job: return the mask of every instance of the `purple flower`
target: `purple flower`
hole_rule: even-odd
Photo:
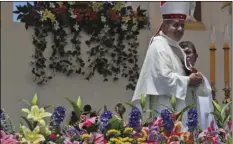
[[[60,106],[59,106],[57,107],[56,107],[53,114],[52,113],[51,119],[50,126],[55,126],[53,125],[59,126],[60,126],[60,125],[63,121],[65,117],[65,111],[66,111],[64,107]]]
[[[140,126],[141,113],[139,109],[135,107],[136,108],[132,108],[131,112],[129,114],[129,126],[133,128],[136,128]]]
[[[187,124],[189,133],[190,132],[194,132],[195,128],[196,129],[198,125],[198,114],[196,108],[192,108],[188,111]]]
[[[0,109],[0,118],[1,120],[5,120],[5,116],[4,111],[3,109]]]
[[[109,120],[110,119],[112,118],[112,112],[110,111],[105,111],[101,114],[100,121],[100,129],[101,133],[104,133],[105,129],[105,127],[106,127]]]
[[[163,120],[163,125],[164,129],[170,132],[173,130],[174,126],[174,122],[172,117],[171,114],[168,109],[165,109],[161,111],[161,116]]]

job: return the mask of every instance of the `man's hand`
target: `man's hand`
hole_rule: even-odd
[[[199,72],[195,72],[197,73],[190,73],[192,74],[188,77],[190,78],[189,85],[191,86],[195,86],[196,87],[200,85],[202,83],[203,79],[202,74]]]

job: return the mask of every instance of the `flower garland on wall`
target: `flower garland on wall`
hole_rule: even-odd
[[[24,6],[17,6],[17,10],[13,13],[19,14],[18,18],[21,22],[25,22],[26,30],[30,26],[34,27],[33,43],[35,46],[35,52],[33,56],[34,60],[32,62],[32,72],[34,76],[34,81],[41,85],[44,84],[55,76],[55,73],[59,72],[69,76],[73,74],[79,74],[84,75],[87,80],[90,80],[94,75],[97,72],[104,77],[104,81],[108,81],[111,76],[115,82],[121,77],[127,78],[129,82],[126,87],[126,89],[134,89],[139,75],[138,56],[138,51],[137,49],[139,45],[137,37],[140,30],[149,26],[149,21],[146,15],[146,10],[140,9],[140,5],[135,11],[131,6],[126,6],[126,2],[59,2],[34,2],[34,5],[28,4]],[[85,61],[81,52],[81,32],[84,32],[88,34],[89,38],[85,43],[89,48],[87,52],[88,59]],[[50,32],[53,34],[53,39],[52,52],[49,58],[44,57],[44,53],[47,47],[47,42],[46,38]],[[67,39],[68,36],[72,36],[70,41],[74,46],[72,50],[68,50],[66,47],[69,42]]]

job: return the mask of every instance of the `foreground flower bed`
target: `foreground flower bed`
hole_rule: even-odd
[[[192,144],[196,143],[205,144],[209,143],[214,144],[225,143],[232,144],[231,120],[230,115],[224,111],[229,107],[230,103],[221,108],[219,105],[213,102],[215,109],[212,114],[215,116],[218,128],[216,130],[214,122],[205,130],[201,130],[198,126],[198,115],[195,107],[192,105],[186,107],[180,111],[175,111],[175,97],[172,97],[172,103],[173,109],[168,108],[158,112],[150,110],[145,110],[145,97],[141,95],[141,105],[143,112],[142,114],[132,103],[126,103],[130,106],[131,110],[128,116],[128,120],[123,119],[126,109],[124,105],[120,103],[115,106],[115,113],[108,110],[105,105],[104,110],[93,111],[90,105],[86,105],[82,106],[82,102],[80,96],[77,100],[77,102],[71,100],[67,98],[73,108],[72,114],[68,125],[63,126],[61,125],[65,118],[67,118],[67,110],[62,106],[55,107],[53,113],[47,112],[47,109],[51,108],[50,106],[42,107],[38,106],[37,95],[35,94],[31,103],[24,100],[28,104],[28,108],[23,108],[22,111],[23,116],[21,118],[25,121],[20,124],[20,131],[16,132],[12,123],[9,117],[5,111],[1,108],[1,144],[18,144],[22,143],[29,144],[38,144],[42,143],[47,144],[109,144]],[[188,116],[186,126],[188,130],[182,131],[182,114],[187,111]],[[143,115],[148,112],[154,115],[151,119],[145,119]]]

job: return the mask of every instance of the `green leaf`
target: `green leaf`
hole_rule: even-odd
[[[31,106],[36,105],[37,105],[38,101],[37,93],[35,93],[31,103],[33,105]]]
[[[81,109],[82,103],[81,97],[79,96],[77,100],[77,105],[79,108],[80,109]]]
[[[220,121],[222,124],[222,118],[220,113],[218,112],[210,112],[210,114],[212,114],[215,118],[215,120]]]
[[[108,131],[110,129],[118,129],[119,130],[123,128],[124,126],[123,121],[115,116],[109,120],[107,126]]]
[[[52,105],[48,105],[43,107],[45,108],[43,109],[49,109],[47,108],[54,106]]]
[[[136,105],[130,102],[129,102],[124,103],[130,106],[130,107],[135,108],[136,106]]]
[[[233,101],[230,102],[225,105],[224,106],[221,111],[221,116],[224,117],[225,115],[225,113],[227,109],[230,105],[232,102]]]
[[[103,110],[101,108],[97,111],[97,115],[99,115],[101,110]]]
[[[21,11],[16,11],[18,10],[12,12],[15,14],[19,14],[20,12]]]
[[[142,110],[144,110],[146,105],[146,99],[145,95],[141,94],[140,99],[140,103]]]
[[[107,111],[107,107],[108,106],[104,105],[104,111]]]
[[[171,105],[174,111],[176,111],[176,96],[172,96],[171,99]]]
[[[27,124],[30,130],[33,131],[33,125],[26,117],[22,116],[21,117]]]
[[[229,115],[225,117],[223,121],[223,126],[225,127],[228,121],[230,120],[231,116],[232,115]]]
[[[31,106],[31,104],[27,101],[23,99],[20,99],[19,102],[22,101],[29,106]]]
[[[78,107],[76,103],[68,98],[66,98],[68,101],[72,106],[77,117],[78,122],[80,119],[81,111],[79,107]]]
[[[219,104],[217,104],[213,99],[212,101],[213,105],[215,110],[216,110],[221,113],[221,108]]]

